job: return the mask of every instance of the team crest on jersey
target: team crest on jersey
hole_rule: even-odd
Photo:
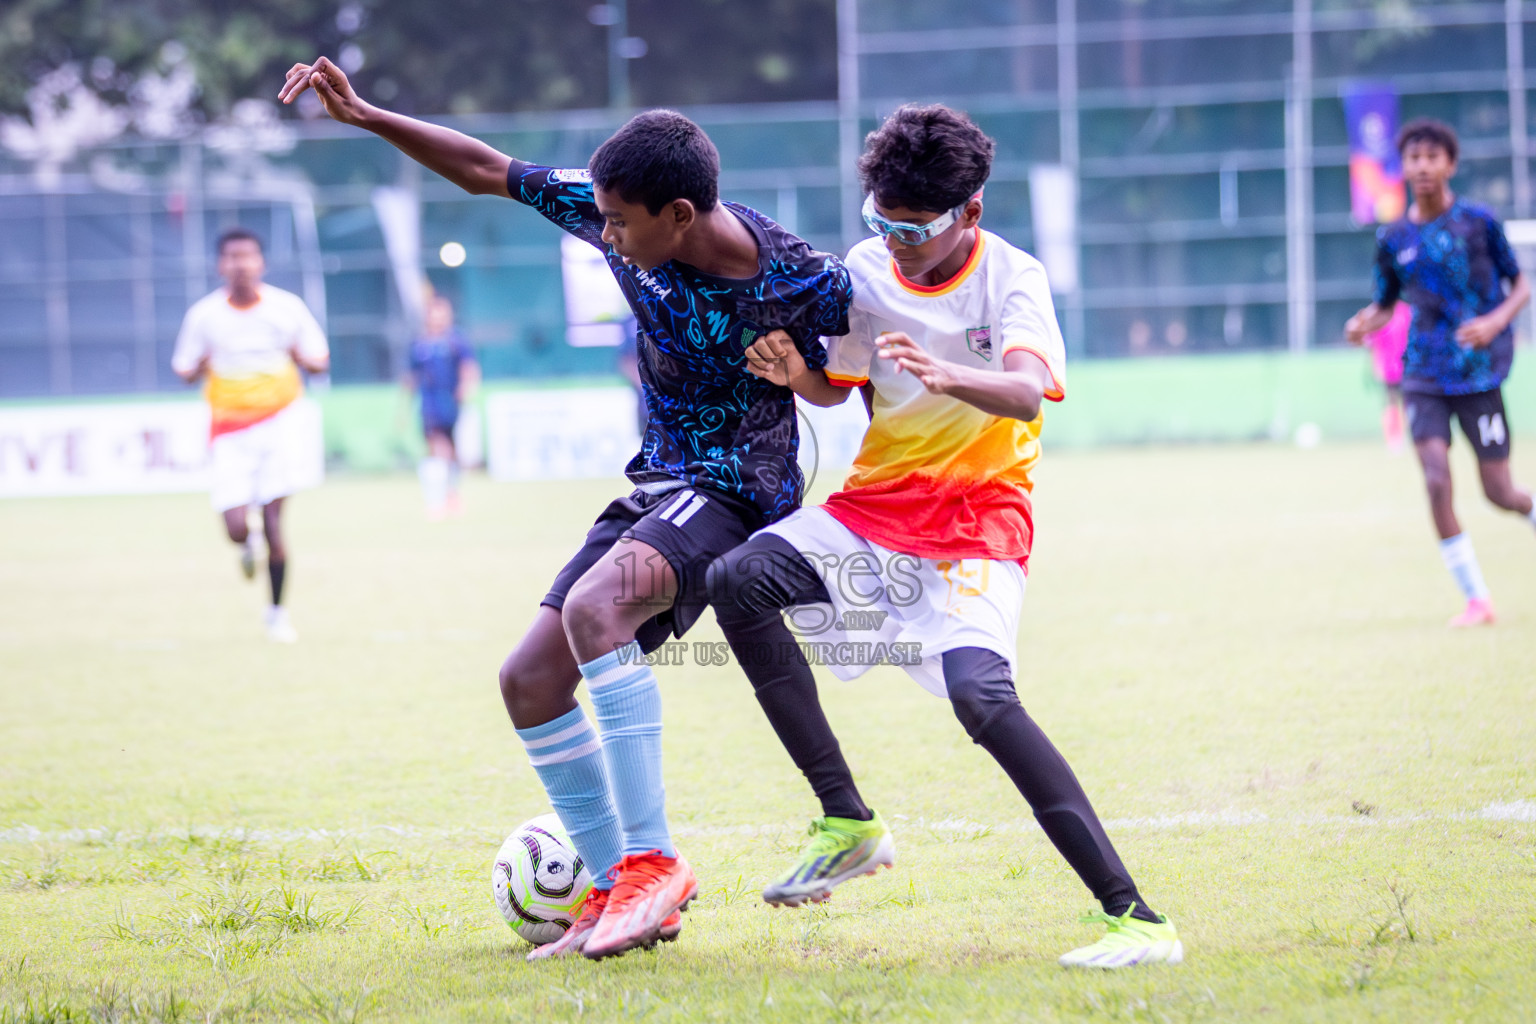
[[[976,328],[966,329],[966,340],[969,350],[986,360],[991,362],[993,351],[991,329],[989,325]]]

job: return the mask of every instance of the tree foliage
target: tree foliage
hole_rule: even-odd
[[[196,71],[200,88],[198,110],[208,120],[223,116],[242,97],[272,98],[290,64],[324,53],[335,59],[350,56],[360,90],[394,108],[423,113],[532,110],[604,106],[608,100],[608,30],[590,20],[591,0],[453,0],[443,3],[402,0],[134,0],[7,0],[0,8],[0,112],[25,112],[27,90],[45,74],[67,63],[78,63],[90,87],[110,101],[122,101],[138,77],[184,52]],[[835,0],[628,0],[629,31],[647,42],[648,54],[629,62],[634,102],[639,105],[829,98],[835,94]]]

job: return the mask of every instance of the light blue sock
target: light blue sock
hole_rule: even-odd
[[[1440,541],[1440,549],[1443,561],[1467,600],[1486,600],[1489,594],[1469,537],[1464,532]]]
[[[603,762],[602,743],[580,706],[543,725],[516,730],[557,814],[599,890],[613,886],[607,871],[618,864],[622,851],[622,837]]]
[[[578,666],[588,685],[602,737],[602,751],[623,832],[624,854],[641,854],[657,849],[666,857],[676,856],[666,821],[661,762],[661,708],[659,690],[652,668],[645,664],[638,644],[630,643],[610,654]]]

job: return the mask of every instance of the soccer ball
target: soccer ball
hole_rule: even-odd
[[[551,813],[530,819],[509,836],[498,852],[492,874],[493,896],[502,916],[516,934],[537,946],[559,939],[579,914],[583,903],[592,886],[592,879],[557,816]]]

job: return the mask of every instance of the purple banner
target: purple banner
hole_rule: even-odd
[[[1397,95],[1393,86],[1377,83],[1356,83],[1345,87],[1343,99],[1350,149],[1351,217],[1359,224],[1390,222],[1403,216],[1406,206],[1400,158],[1395,146],[1398,117]]]

